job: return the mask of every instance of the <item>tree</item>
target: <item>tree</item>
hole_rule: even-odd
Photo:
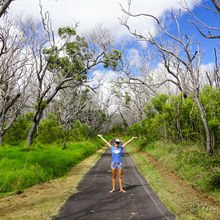
[[[80,119],[85,117],[84,116],[83,111],[85,111],[85,109],[89,101],[90,96],[89,93],[89,89],[82,88],[78,88],[74,90],[71,88],[66,88],[65,90],[61,90],[56,100],[53,100],[56,102],[51,106],[52,108],[52,112],[55,112],[56,115],[58,115],[58,120],[61,125],[63,125],[64,129],[68,130],[72,129],[74,124],[77,119],[81,121]]]
[[[188,35],[182,36],[178,19],[179,14],[180,16],[181,10],[175,15],[171,10],[171,17],[175,23],[177,29],[177,33],[173,33],[169,32],[164,22],[160,19],[150,14],[135,14],[131,13],[131,1],[128,1],[128,8],[126,11],[122,6],[122,9],[128,17],[124,20],[122,20],[122,24],[128,29],[130,33],[134,35],[137,39],[145,41],[151,44],[159,53],[163,61],[163,63],[168,73],[170,74],[171,78],[162,81],[159,85],[170,82],[177,86],[183,93],[186,98],[190,94],[192,94],[198,106],[200,114],[202,120],[206,135],[206,148],[209,153],[212,154],[210,131],[209,129],[205,110],[201,102],[200,95],[200,78],[201,72],[200,67],[201,57],[200,46],[198,40],[195,45],[196,49],[193,51],[192,42]],[[132,30],[131,29],[128,23],[128,19],[132,17],[139,17],[141,16],[148,17],[153,19],[156,23],[158,32],[156,36],[154,36],[150,33],[147,35],[142,34]]]
[[[41,9],[43,31],[42,29],[35,35],[37,36],[33,41],[30,48],[33,56],[35,68],[35,85],[34,89],[36,90],[37,97],[35,97],[35,110],[33,122],[27,138],[27,143],[28,147],[32,144],[32,140],[45,109],[58,93],[62,90],[68,88],[75,90],[85,84],[88,80],[88,74],[92,71],[94,67],[103,64],[105,68],[116,68],[120,59],[121,55],[120,51],[110,49],[110,41],[106,38],[102,40],[98,41],[98,46],[94,41],[86,42],[85,38],[76,34],[76,30],[77,24],[74,28],[66,27],[59,28],[58,33],[60,41],[60,45],[58,46],[54,38],[54,33],[51,27],[48,12],[44,16]]]
[[[143,118],[145,114],[144,115],[144,110],[143,110],[147,101],[148,101],[150,96],[145,86],[146,85],[134,83],[136,82],[132,82],[126,79],[122,80],[118,79],[120,80],[113,82],[114,84],[114,88],[113,92],[115,95],[115,100],[116,98],[115,104],[119,105],[118,106],[118,111],[123,121],[130,125],[134,123],[140,122]]]
[[[22,21],[15,22],[5,17],[3,20],[3,24],[0,28],[0,59],[1,63],[0,70],[0,104],[1,102],[0,111],[0,145],[3,141],[3,137],[6,132],[13,124],[24,105],[28,98],[28,94],[25,91],[28,85],[28,80],[31,76],[30,55],[25,46],[30,41],[31,35],[29,32],[29,26],[30,20],[28,20],[21,26]]]
[[[98,101],[98,97],[97,97],[96,93],[88,89],[83,88],[79,88],[75,91],[70,88],[66,88],[65,90],[60,91],[59,98],[54,105],[54,112],[58,115],[59,119],[61,125],[63,125],[65,130],[70,131],[72,130],[77,119],[81,123],[85,123],[90,129],[89,135],[91,135],[98,131],[101,127],[103,123],[107,120],[107,114],[105,113],[107,109],[103,106],[102,108]]]
[[[201,18],[199,17],[203,17],[200,15],[204,15],[204,13],[208,14],[209,17],[214,15],[215,17],[216,20],[217,18],[220,22],[220,3],[218,0],[204,1],[201,3],[195,0],[194,3],[199,7],[205,10],[199,15],[198,16],[191,10],[190,10],[189,6],[188,6],[186,1],[183,2],[186,3],[181,5],[188,11],[188,12],[192,17],[193,20],[187,20],[193,24],[202,36],[208,39],[216,39],[220,38],[220,33],[219,35],[220,27],[215,27],[211,25],[213,24],[207,24],[207,21],[205,21]],[[210,2],[213,6],[212,8],[210,4]]]
[[[1,0],[0,3],[0,17],[2,17],[2,16],[6,11],[9,6],[12,2],[13,1],[15,0]]]
[[[220,2],[217,0],[213,0],[209,1],[204,1],[200,3],[196,1],[193,2],[201,9],[203,9],[203,11],[200,15],[196,15],[188,6],[186,1],[185,0],[185,4],[182,4],[183,8],[185,8],[191,16],[193,18],[188,20],[188,21],[193,24],[202,36],[206,38],[211,40],[220,38],[220,27],[218,26],[213,26],[213,24],[209,24],[202,18],[201,14],[202,14],[204,18],[204,14],[205,14],[210,17],[219,21],[218,24],[220,23]],[[210,85],[212,86],[216,85],[216,88],[220,90],[220,83],[219,68],[219,64],[217,52],[217,48],[214,48],[215,61],[214,74],[209,74],[211,73],[206,72],[206,75]]]

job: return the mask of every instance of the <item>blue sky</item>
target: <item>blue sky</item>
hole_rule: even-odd
[[[199,42],[200,46],[204,53],[204,57],[202,61],[205,64],[213,62],[214,58],[214,47],[219,48],[218,52],[220,52],[220,39],[207,39],[202,36],[193,24],[188,21],[189,20],[196,20],[187,14],[183,14],[185,15],[181,17],[180,22],[182,33],[186,33],[191,36],[194,40]],[[213,30],[210,32],[220,35],[220,19],[220,15],[217,16],[217,14],[211,13],[207,10],[204,9],[200,7],[195,7],[193,10],[194,14],[209,26],[218,27],[219,31],[213,31]],[[207,1],[212,9],[214,9],[212,4],[211,1]],[[201,30],[204,30],[204,33],[208,33],[206,28]]]

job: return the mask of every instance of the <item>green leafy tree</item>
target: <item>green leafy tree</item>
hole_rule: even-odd
[[[118,123],[116,123],[110,130],[110,132],[109,130],[110,135],[117,136],[121,136],[125,134],[126,132],[125,128],[123,127],[124,126]]]
[[[142,130],[142,126],[138,123],[134,123],[133,125],[128,128],[129,133],[133,136],[138,136],[143,133]]]
[[[71,137],[70,137],[72,141],[82,141],[88,138],[89,133],[90,129],[86,124],[82,123],[81,124],[79,120],[76,120],[74,124],[74,126],[72,130],[71,131]]]
[[[118,64],[119,64],[121,56],[119,51],[115,50],[110,50],[110,41],[100,50],[100,47],[98,51],[90,46],[86,39],[76,34],[76,29],[69,27],[65,27],[59,28],[58,32],[60,39],[64,42],[61,46],[57,46],[51,37],[53,33],[46,24],[44,27],[48,36],[46,40],[38,46],[38,50],[32,50],[35,60],[39,59],[39,53],[40,57],[39,66],[36,70],[38,88],[37,91],[37,97],[35,107],[35,113],[32,126],[27,137],[27,144],[29,147],[32,143],[33,136],[42,117],[44,110],[57,94],[61,90],[68,88],[75,90],[83,85],[87,82],[89,71],[96,66],[102,64],[106,68],[111,68],[115,69]],[[46,47],[45,41],[51,46]],[[50,79],[50,83],[48,83],[48,76]]]
[[[197,103],[196,103],[191,95],[184,99],[181,92],[179,95],[174,95],[169,98],[165,95],[159,95],[151,99],[151,101],[146,104],[145,110],[146,117],[142,120],[140,124],[135,124],[129,127],[129,132],[135,135],[141,135],[145,141],[144,142],[145,145],[149,143],[153,142],[163,136],[165,137],[164,126],[164,122],[167,129],[167,137],[174,141],[180,141],[184,140],[193,141],[204,143],[206,136],[203,124]],[[212,138],[212,148],[215,149],[219,148],[220,142],[219,138],[220,136],[220,91],[212,87],[206,86],[201,90],[200,95],[202,104],[205,108],[205,111],[208,122],[208,124]]]

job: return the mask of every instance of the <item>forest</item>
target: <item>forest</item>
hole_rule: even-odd
[[[97,138],[97,134],[102,133],[109,140],[118,137],[125,141],[131,136],[139,137],[134,143],[141,152],[145,152],[153,156],[182,177],[188,180],[192,186],[213,196],[220,202],[220,46],[219,42],[220,36],[220,2],[214,0],[203,3],[195,3],[207,16],[214,17],[217,21],[216,26],[206,23],[202,16],[198,17],[186,2],[181,5],[184,10],[166,12],[169,18],[157,17],[152,14],[136,13],[132,10],[132,1],[128,0],[126,5],[120,5],[123,15],[119,20],[121,27],[125,29],[137,47],[132,54],[127,45],[114,42],[113,33],[102,25],[98,25],[93,29],[85,33],[78,32],[79,23],[75,23],[71,26],[61,26],[58,30],[54,30],[51,22],[50,11],[46,11],[39,0],[39,20],[29,17],[10,17],[10,8],[16,1],[6,0],[0,2],[0,165],[0,195],[4,196],[12,193],[19,192],[35,184],[41,183],[66,174],[71,168],[103,146],[102,142]],[[153,20],[155,27],[154,33],[141,33],[131,26],[129,20],[143,17],[147,20]],[[195,33],[205,40],[200,42],[189,34],[182,30],[180,19],[185,9],[189,19],[184,21],[194,28]],[[211,68],[204,70],[202,61],[205,53],[202,48],[211,41],[215,46],[210,49],[213,64]],[[96,77],[95,72],[115,72],[117,76],[108,82],[107,88],[103,91],[103,85],[107,85],[104,76]]]

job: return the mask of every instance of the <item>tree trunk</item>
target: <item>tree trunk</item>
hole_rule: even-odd
[[[13,0],[6,0],[2,5],[0,8],[0,17],[4,14],[6,10],[9,6]]]
[[[183,137],[180,123],[178,117],[177,119],[177,123],[176,121],[177,125],[178,135],[181,139],[183,142]]]
[[[212,149],[214,153],[215,145],[215,134],[213,134],[212,137]]]
[[[36,131],[38,124],[39,123],[35,122],[32,124],[31,130],[30,128],[27,139],[27,146],[31,146],[32,145],[33,137]]]
[[[164,134],[165,142],[167,142],[167,130],[166,126],[165,119],[163,119],[164,130]]]
[[[62,146],[62,150],[66,149],[66,142],[64,141]]]
[[[27,146],[31,146],[33,141],[33,137],[37,129],[39,123],[41,119],[43,113],[43,109],[42,110],[41,109],[37,115],[36,117],[35,115],[35,120],[33,122],[31,129],[29,131],[27,139]]]
[[[211,145],[211,137],[207,121],[205,111],[199,98],[199,95],[197,91],[195,95],[195,100],[198,106],[199,110],[203,125],[205,130],[206,136],[206,148],[210,155],[214,154],[213,153],[213,151]]]
[[[3,135],[1,135],[0,138],[0,146],[4,145],[3,144]]]

